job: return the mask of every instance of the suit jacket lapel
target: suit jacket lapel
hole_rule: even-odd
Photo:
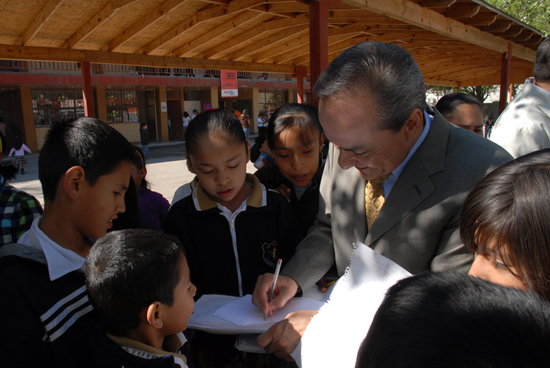
[[[437,111],[430,129],[424,141],[412,157],[399,177],[365,240],[365,245],[370,245],[386,233],[436,190],[430,176],[445,169],[445,153],[447,145],[449,125]]]

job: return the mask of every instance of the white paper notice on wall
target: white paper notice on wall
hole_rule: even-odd
[[[167,102],[161,102],[161,112],[167,112]]]

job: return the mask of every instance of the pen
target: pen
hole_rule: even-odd
[[[276,286],[277,279],[279,274],[282,262],[282,259],[278,259],[278,260],[275,271],[273,284],[271,290],[270,295],[268,299],[268,303],[272,301],[274,290]],[[265,313],[264,316],[264,321],[267,317],[267,313]]]

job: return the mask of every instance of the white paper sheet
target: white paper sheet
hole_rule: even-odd
[[[351,368],[355,367],[356,356],[361,343],[367,333],[373,318],[388,288],[401,279],[412,275],[392,261],[380,255],[362,243],[354,243],[355,249],[350,265],[345,274],[339,281],[332,292],[330,299],[313,319],[309,325],[298,348],[291,354],[301,368],[321,368],[326,367]]]
[[[252,295],[249,294],[237,300],[223,306],[214,313],[214,316],[239,326],[246,326],[251,325],[264,324],[264,314],[257,307],[252,304]],[[290,313],[300,310],[319,310],[324,303],[319,301],[303,297],[304,298],[293,298],[282,308],[276,310],[272,316],[267,318],[268,321],[275,323],[281,321]]]

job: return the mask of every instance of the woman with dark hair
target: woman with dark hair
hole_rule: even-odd
[[[464,203],[460,219],[460,231],[463,242],[475,256],[469,274],[493,282],[520,289],[530,289],[546,300],[550,302],[550,148],[529,154],[505,164],[488,175],[469,193]]]

